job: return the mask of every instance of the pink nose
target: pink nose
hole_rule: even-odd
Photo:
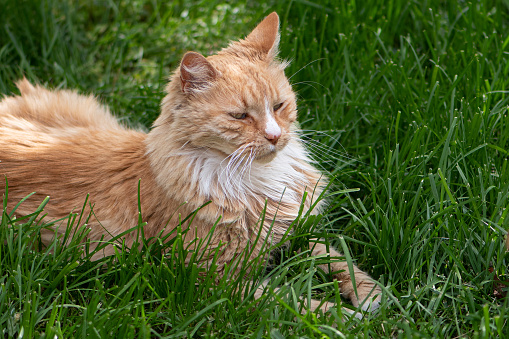
[[[272,133],[266,133],[265,137],[268,141],[274,145],[276,145],[281,135],[281,133],[274,134]]]

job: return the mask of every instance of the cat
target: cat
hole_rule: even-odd
[[[0,174],[8,179],[9,208],[34,190],[38,191],[17,207],[16,213],[23,216],[32,213],[47,195],[51,198],[44,210],[47,220],[65,218],[70,211],[89,213],[92,205],[95,218],[89,220],[89,240],[95,241],[120,235],[138,224],[138,183],[145,237],[166,236],[176,225],[175,213],[185,216],[203,206],[197,213],[186,236],[186,242],[206,238],[216,224],[209,248],[224,247],[217,262],[219,274],[248,247],[253,246],[252,258],[259,256],[264,242],[275,244],[281,241],[298,215],[302,203],[306,213],[327,184],[324,175],[315,168],[298,135],[296,96],[284,72],[287,63],[278,59],[279,31],[279,16],[274,12],[267,16],[246,38],[234,42],[214,55],[207,57],[195,52],[187,52],[171,77],[161,107],[161,113],[148,134],[124,127],[93,97],[66,90],[51,91],[24,79],[16,83],[22,95],[5,97],[0,103]],[[325,272],[333,271],[343,295],[355,306],[362,305],[363,311],[379,308],[381,290],[369,275],[354,266],[355,288],[346,262],[336,261],[321,267]],[[340,253],[318,242],[309,245],[312,254],[340,257]],[[66,231],[62,225],[53,230],[43,230],[41,237],[45,245]],[[333,307],[333,303],[313,300],[309,308],[326,310]],[[114,246],[108,246],[95,253],[93,260],[114,254]],[[128,246],[133,243],[136,231],[122,236]],[[323,202],[318,202],[311,212],[316,215],[323,207]],[[262,228],[258,220],[265,208],[265,218]],[[83,205],[88,193],[90,204]],[[5,181],[0,188],[5,195]]]

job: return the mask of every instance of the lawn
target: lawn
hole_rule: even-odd
[[[178,238],[165,244],[154,242],[138,251],[124,252],[97,262],[85,260],[77,245],[84,234],[68,234],[71,243],[64,248],[57,241],[48,249],[41,248],[39,238],[45,201],[30,217],[15,219],[15,211],[3,209],[0,225],[0,332],[5,338],[138,337],[273,337],[446,337],[506,337],[509,332],[509,298],[505,296],[509,277],[509,256],[502,245],[509,226],[509,116],[509,1],[368,0],[360,1],[183,1],[136,0],[132,1],[0,0],[0,96],[18,93],[13,82],[24,75],[30,80],[52,88],[65,88],[95,94],[129,125],[146,131],[157,116],[166,80],[186,50],[194,50],[208,56],[226,45],[229,40],[243,37],[267,14],[276,10],[281,18],[281,57],[292,61],[286,72],[298,94],[299,117],[305,140],[321,167],[334,181],[328,193],[328,210],[319,218],[303,218],[295,222],[295,232],[288,247],[279,251],[272,267],[255,266],[252,281],[268,280],[272,290],[258,302],[249,297],[250,284],[236,278],[215,280],[213,269],[206,275],[196,262],[184,266],[184,251]],[[377,313],[344,320],[340,308],[325,314],[299,314],[303,306],[298,298],[318,297],[349,305],[338,297],[337,285],[315,266],[325,259],[310,257],[307,251],[297,251],[307,239],[328,234],[328,241],[381,283],[385,300]],[[81,225],[85,216],[71,215],[65,223]]]

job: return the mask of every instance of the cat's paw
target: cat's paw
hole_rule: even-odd
[[[358,319],[361,320],[363,319],[363,314],[360,312],[356,311],[346,308],[342,308],[342,313],[345,320],[348,320],[353,317]]]
[[[358,285],[358,296],[353,296],[351,300],[354,306],[359,307],[359,305],[362,311],[373,313],[378,309],[379,309],[382,301],[382,292],[380,287],[371,282],[369,285],[371,285],[371,288],[367,287],[365,283],[360,289]]]
[[[380,308],[381,302],[381,295],[378,295],[374,300],[371,298],[369,298],[362,303],[361,305],[361,309],[364,311],[369,312],[373,312]]]

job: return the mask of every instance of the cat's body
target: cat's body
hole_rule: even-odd
[[[188,239],[198,237],[204,239],[220,216],[217,238],[229,246],[245,248],[248,241],[254,241],[258,233],[258,220],[267,200],[265,229],[272,227],[273,242],[277,243],[298,214],[303,192],[307,189],[309,193],[308,208],[312,196],[320,193],[320,188],[313,192],[321,175],[306,162],[307,156],[298,140],[294,140],[269,163],[254,163],[241,174],[242,162],[229,165],[238,167],[236,171],[226,169],[229,163],[223,155],[208,151],[206,147],[187,150],[183,142],[169,140],[161,147],[159,138],[123,127],[91,97],[85,97],[69,91],[52,91],[30,85],[26,79],[18,83],[22,96],[4,99],[0,104],[0,112],[10,112],[0,116],[1,173],[8,175],[10,207],[37,188],[37,192],[18,207],[17,214],[24,215],[33,212],[46,196],[52,197],[45,211],[51,219],[65,218],[71,210],[80,213],[86,196],[90,195],[85,216],[89,211],[89,205],[96,206],[93,213],[98,219],[88,221],[92,230],[89,236],[92,240],[99,240],[105,233],[103,226],[113,236],[135,227],[138,222],[138,181],[141,180],[140,196],[143,220],[148,223],[143,232],[147,238],[159,235],[162,228],[168,223],[168,232],[174,228],[179,214],[185,217],[208,202],[194,218]],[[153,166],[169,166],[160,170],[163,184],[159,184]],[[76,112],[78,107],[88,107],[72,117],[66,112]],[[44,241],[50,241],[55,233],[49,231]],[[112,254],[112,248],[106,248],[106,255]],[[62,234],[66,229],[58,229]]]
[[[321,173],[314,168],[297,134],[295,96],[284,74],[284,64],[276,59],[278,39],[278,16],[273,12],[246,39],[234,43],[216,55],[207,58],[192,52],[186,54],[167,87],[168,94],[163,101],[161,114],[148,134],[130,130],[118,124],[114,117],[92,97],[85,97],[69,91],[52,91],[33,86],[26,80],[18,82],[22,96],[9,97],[0,101],[0,175],[6,175],[9,183],[9,208],[33,191],[38,191],[19,206],[16,213],[22,215],[32,213],[46,196],[52,197],[44,210],[49,219],[65,218],[71,210],[80,213],[87,194],[90,202],[83,212],[90,213],[89,206],[94,206],[94,217],[89,220],[90,240],[110,238],[134,227],[138,222],[138,185],[140,181],[140,197],[145,237],[165,236],[178,224],[178,215],[186,216],[208,202],[195,216],[185,240],[205,239],[217,222],[210,246],[215,247],[221,243],[224,247],[218,263],[220,269],[254,244],[253,256],[259,255],[261,244],[267,241],[272,244],[279,242],[297,216],[302,202],[306,211],[322,191],[324,184]],[[356,306],[371,293],[380,291],[366,274],[355,268],[358,298],[355,294],[346,263],[337,262],[331,265],[334,271],[347,270],[336,274],[343,292]],[[311,245],[314,254],[326,254],[325,245]],[[97,253],[95,257],[113,254],[111,246]],[[124,237],[128,245],[133,242],[134,231]],[[48,231],[42,241],[49,242],[55,233]],[[265,221],[260,229],[260,214],[265,210]],[[65,233],[65,222],[57,233]],[[333,249],[330,256],[340,256]],[[320,203],[313,211],[319,213]]]

